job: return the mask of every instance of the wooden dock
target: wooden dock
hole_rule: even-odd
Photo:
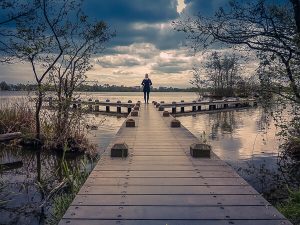
[[[139,113],[139,117],[132,117],[136,123],[136,127],[126,127],[124,123],[74,200],[59,224],[64,225],[186,225],[228,225],[232,224],[241,225],[292,225],[286,219],[228,165],[213,154],[210,159],[206,158],[201,159],[191,157],[189,150],[191,144],[198,142],[197,138],[182,126],[178,128],[170,128],[171,117],[165,117],[152,104],[146,105],[142,104]],[[129,144],[129,154],[127,158],[110,158],[110,149],[113,144],[120,141]]]

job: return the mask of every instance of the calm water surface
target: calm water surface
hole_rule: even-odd
[[[225,112],[219,112],[207,114],[200,114],[192,116],[186,116],[178,118],[182,123],[186,127],[196,136],[204,139],[212,145],[214,151],[219,157],[227,162],[235,168],[238,172],[243,177],[260,192],[268,190],[268,179],[262,171],[276,171],[277,167],[278,141],[275,135],[276,131],[273,121],[266,117],[261,108],[257,107]],[[2,149],[0,151],[0,163],[11,161],[22,160],[24,166],[8,171],[2,172],[1,179],[5,185],[5,190],[10,192],[5,198],[9,201],[3,208],[0,204],[0,224],[45,224],[45,219],[51,212],[51,202],[40,208],[41,203],[45,197],[57,182],[57,171],[59,167],[60,158],[53,154],[45,152],[38,153],[34,151],[19,149]],[[107,146],[125,119],[113,116],[95,115],[90,114],[86,116],[86,123],[99,125],[98,130],[89,132],[88,136],[92,142],[98,145],[98,152],[102,152]],[[102,100],[109,99],[113,102],[119,100],[126,103],[129,99],[135,102],[142,99],[142,93],[80,93],[81,99],[87,99],[89,98]],[[193,93],[159,93],[151,93],[150,100],[170,102],[183,100],[188,101],[194,100],[198,97]],[[0,92],[0,99],[1,103],[23,101],[27,93],[23,92]],[[88,160],[83,157],[69,159],[71,165],[79,165],[83,160],[86,162],[85,167],[89,172],[96,163]],[[39,182],[43,182],[45,187],[43,192],[38,188]],[[0,191],[0,197],[3,195]]]

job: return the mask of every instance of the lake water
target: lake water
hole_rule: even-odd
[[[201,114],[190,116],[178,117],[182,124],[190,130],[197,137],[204,137],[212,146],[214,151],[219,157],[227,162],[235,168],[238,173],[260,192],[268,190],[270,181],[263,171],[276,172],[277,164],[278,147],[279,143],[275,135],[276,131],[273,121],[266,116],[260,107],[256,107],[224,112],[218,112],[206,114]],[[59,157],[51,153],[45,152],[37,153],[33,151],[21,149],[6,149],[0,150],[0,161],[21,159],[24,165],[13,170],[2,172],[1,177],[5,184],[5,190],[11,190],[8,202],[5,207],[0,207],[1,218],[0,219],[0,224],[44,224],[45,219],[51,211],[51,204],[46,205],[46,207],[40,207],[41,202],[44,197],[45,193],[53,188],[53,184],[57,183],[57,177],[53,174],[56,174],[59,163]],[[89,132],[88,136],[92,142],[98,145],[98,152],[102,152],[107,146],[125,119],[111,116],[88,114],[85,122],[98,125],[98,130]],[[109,98],[113,102],[119,100],[123,102],[130,100],[134,102],[143,100],[142,93],[107,93],[81,93],[80,98],[85,99],[92,98],[93,100],[98,99],[102,101]],[[183,100],[188,101],[196,100],[197,96],[193,93],[161,93],[156,92],[151,93],[150,100],[170,102]],[[19,92],[0,92],[0,102],[15,102],[23,100],[27,93]],[[40,191],[37,186],[37,179],[44,181],[44,193]],[[96,163],[86,160],[86,169],[90,171]],[[82,157],[69,160],[74,164],[80,164]]]

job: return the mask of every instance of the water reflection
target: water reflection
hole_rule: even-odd
[[[275,173],[276,175],[278,169],[277,162],[278,148],[279,142],[275,135],[276,131],[276,128],[274,124],[266,115],[261,108],[249,108],[245,109],[225,112],[219,112],[207,114],[201,114],[191,117],[180,117],[181,123],[199,138],[204,132],[208,141],[212,146],[214,151],[219,157],[227,162],[235,168],[239,173],[245,179],[260,192],[266,191],[266,186],[270,187],[270,180]],[[269,176],[265,173],[269,173]]]
[[[42,204],[46,199],[49,193],[62,181],[63,177],[61,171],[61,156],[43,151],[32,150],[13,147],[3,149],[3,146],[0,150],[1,153],[6,153],[0,155],[1,162],[7,161],[12,162],[19,160],[22,160],[23,166],[19,168],[3,171],[1,174],[1,180],[4,184],[4,188],[0,190],[3,195],[1,195],[1,201],[5,201],[5,204],[1,204],[0,211],[1,215],[0,220],[0,224],[44,224],[46,216],[49,216],[49,212],[51,209],[51,201],[47,201],[43,206]],[[77,158],[67,159],[71,169],[82,165],[82,161],[87,162],[86,169],[91,170],[95,163],[84,156],[76,157]]]

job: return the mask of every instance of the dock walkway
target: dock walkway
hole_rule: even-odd
[[[197,138],[182,126],[178,128],[170,128],[171,117],[162,117],[162,113],[150,104],[146,105],[142,104],[139,113],[139,117],[133,117],[136,121],[136,128],[127,127],[123,124],[111,144],[98,163],[74,200],[59,224],[64,225],[186,225],[228,225],[232,224],[241,225],[292,225],[286,219],[228,165],[213,154],[210,159],[191,158],[189,151],[190,144],[197,142]],[[129,153],[128,158],[110,158],[110,148],[116,141],[125,141],[129,147]]]

